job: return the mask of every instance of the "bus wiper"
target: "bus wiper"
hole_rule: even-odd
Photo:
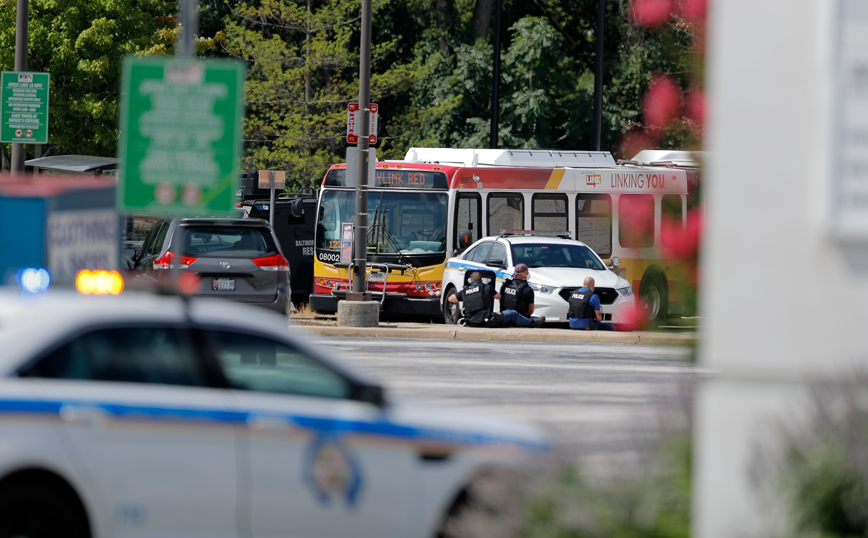
[[[381,211],[381,201],[376,208],[374,218],[374,225],[368,229],[368,240],[370,243],[370,235],[374,233],[375,244],[379,245],[379,239],[378,235],[381,234],[387,240],[388,244],[394,248],[398,256],[399,261],[408,266],[411,265],[405,255],[401,251],[401,247],[400,242],[389,229],[385,222],[385,212]]]

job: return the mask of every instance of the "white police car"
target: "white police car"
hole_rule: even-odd
[[[595,293],[600,297],[603,320],[615,324],[629,322],[636,300],[629,282],[610,270],[598,255],[584,243],[544,232],[512,231],[501,235],[483,238],[472,244],[459,256],[447,260],[442,284],[443,294],[442,306],[446,323],[458,323],[461,315],[458,305],[448,302],[448,297],[464,287],[466,274],[476,270],[492,271],[497,275],[495,285],[498,292],[503,282],[513,277],[515,266],[521,262],[529,266],[528,283],[534,291],[534,316],[545,316],[546,322],[567,321],[569,294],[582,286],[585,278],[589,276],[595,279]],[[495,310],[500,308],[496,301]]]
[[[292,536],[433,537],[461,498],[462,488],[490,466],[510,468],[547,448],[545,438],[533,427],[393,400],[374,382],[303,342],[305,335],[287,329],[286,318],[254,307],[211,298],[188,299],[154,295],[87,296],[56,290],[32,296],[0,291],[0,537]]]

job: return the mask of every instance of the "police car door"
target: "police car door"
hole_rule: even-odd
[[[245,414],[247,425],[240,434],[248,472],[244,496],[252,537],[305,536],[344,536],[363,537],[406,536],[410,513],[410,466],[416,454],[390,437],[391,429],[381,409],[374,404],[350,400],[352,388],[347,378],[291,344],[266,337],[220,330],[213,333],[220,364],[229,381],[234,387],[231,406],[238,414]]]
[[[225,389],[208,388],[191,332],[177,327],[137,325],[96,328],[76,336],[31,364],[21,375],[36,378],[37,389],[46,402],[59,405],[58,432],[76,461],[81,465],[95,513],[91,514],[97,532],[119,537],[176,536],[182,533],[203,536],[236,536],[236,462],[235,427],[227,413]]]

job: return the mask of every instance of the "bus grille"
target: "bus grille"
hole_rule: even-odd
[[[600,299],[601,305],[606,305],[613,304],[619,295],[616,290],[612,288],[595,287],[594,292]],[[569,297],[575,290],[579,289],[579,287],[564,287],[558,294],[566,301],[568,301]]]

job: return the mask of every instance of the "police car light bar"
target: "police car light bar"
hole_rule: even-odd
[[[554,231],[524,230],[501,229],[500,232],[500,237],[513,236],[541,236],[558,237],[567,239],[571,239],[570,232],[566,230]]]

